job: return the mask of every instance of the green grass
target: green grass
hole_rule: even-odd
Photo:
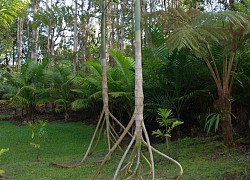
[[[8,118],[12,117],[12,115],[6,114],[0,114],[0,119],[4,118]]]
[[[51,166],[51,162],[71,164],[80,160],[87,148],[91,137],[94,130],[94,126],[86,125],[82,123],[49,123],[47,126],[48,137],[47,142],[41,150],[41,161],[36,163],[36,151],[30,146],[31,138],[31,133],[29,128],[25,126],[15,126],[9,122],[5,121],[0,121],[0,148],[10,148],[10,151],[0,157],[0,169],[4,169],[7,175],[16,180],[33,180],[41,179],[52,180],[56,179],[75,180],[90,179],[98,167],[97,161],[101,160],[106,154],[105,148],[106,144],[103,138],[100,142],[94,154],[88,158],[87,162],[80,167],[69,169],[58,168]],[[170,143],[170,150],[167,150],[165,144],[156,145],[157,148],[177,159],[183,165],[184,173],[182,180],[213,180],[222,179],[226,176],[235,177],[231,179],[246,180],[250,175],[250,154],[238,154],[236,149],[228,149],[222,143],[210,138],[184,138],[184,139]],[[155,155],[156,173],[156,179],[160,179],[164,180],[174,175],[178,172],[178,168],[158,155]],[[118,150],[107,163],[101,173],[98,179],[104,180],[112,178],[122,153]],[[144,165],[145,173],[148,168]]]

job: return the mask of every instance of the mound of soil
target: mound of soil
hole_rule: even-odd
[[[27,121],[26,117],[21,115],[22,114],[20,109],[16,111],[15,110],[12,106],[4,104],[0,104],[0,121],[11,120],[12,120],[15,125],[22,125],[22,124],[26,119]],[[53,113],[53,111],[52,110],[48,111],[38,110],[40,111],[37,111],[34,117],[34,120],[46,120],[50,122],[65,122],[65,116],[63,112],[61,113]],[[83,114],[83,112],[79,111],[77,112],[73,112],[69,113],[69,116],[67,122],[83,122],[89,124],[96,124],[97,122],[97,118],[90,118]]]
[[[0,104],[0,114],[8,115],[12,115],[14,111],[14,107],[13,109],[10,105],[3,104]]]

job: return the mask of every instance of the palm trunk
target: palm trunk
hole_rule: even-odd
[[[235,55],[238,48],[234,48],[234,50],[231,54],[230,56],[229,63],[226,55],[223,59],[223,69],[221,77],[213,55],[210,48],[208,46],[207,48],[210,57],[212,61],[210,63],[206,56],[203,56],[203,58],[213,78],[215,83],[218,90],[219,102],[219,108],[221,116],[221,124],[224,142],[225,145],[229,147],[233,147],[234,146],[233,137],[233,128],[231,120],[231,90],[233,82],[234,77],[233,79],[232,72],[236,70],[237,64],[236,62],[234,68],[236,69],[232,70],[235,59]]]
[[[134,113],[135,117],[136,127],[135,132],[136,140],[138,140],[142,139],[142,132],[143,114],[143,101],[144,99],[142,83],[143,84],[142,70],[141,59],[141,38],[140,19],[140,1],[138,0],[136,0],[135,5],[135,115]]]
[[[148,35],[147,30],[149,28],[145,28],[147,27],[147,20],[146,20],[142,22],[142,26],[141,29],[142,35],[144,38],[142,42],[142,45],[146,45],[147,43],[147,33]],[[147,4],[146,0],[141,0],[141,11],[142,15],[146,14],[147,10]]]
[[[220,96],[219,102],[221,114],[221,124],[223,136],[224,144],[229,147],[233,147],[234,146],[233,137],[233,127],[231,121],[231,102],[229,98],[221,97]]]
[[[108,143],[108,147],[109,151],[111,149],[110,138],[109,134],[110,134],[109,114],[108,95],[107,75],[107,65],[106,46],[106,26],[106,13],[105,9],[106,5],[106,0],[103,0],[102,11],[104,12],[102,12],[101,31],[101,50],[102,68],[102,90],[103,104],[104,114],[106,122],[106,130]]]

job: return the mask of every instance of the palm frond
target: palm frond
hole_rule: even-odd
[[[92,76],[101,77],[102,75],[102,68],[100,63],[96,61],[87,61],[86,66],[88,70],[91,74]]]
[[[89,96],[89,98],[97,99],[101,99],[102,95],[102,91],[98,91],[94,93]]]
[[[78,99],[74,101],[71,103],[71,106],[72,110],[77,110],[87,108],[89,105],[89,100],[87,99]]]
[[[132,79],[134,76],[134,70],[133,72],[134,67],[134,63],[135,63],[133,59],[129,57],[126,57],[122,52],[118,51],[111,50],[110,53],[111,55],[114,59],[116,63],[115,69],[118,71],[120,71],[122,75],[123,76],[119,77],[126,81],[125,82],[126,84],[130,84]]]
[[[197,97],[197,96],[206,94],[210,91],[208,89],[205,89],[201,90],[195,90],[183,95],[183,96],[176,98],[176,100],[181,101],[187,101],[192,98]]]
[[[20,88],[17,93],[18,96],[24,96],[32,98],[32,97],[35,92],[36,91],[34,87],[30,86],[24,86]]]
[[[178,24],[178,22],[176,26],[170,34],[167,40],[167,44],[169,48],[173,49],[177,49],[188,48],[194,51],[198,52],[202,50],[206,50],[205,46],[208,46],[208,42],[213,43],[213,42],[218,43],[223,40],[227,40],[232,38],[232,34],[230,32],[230,26],[232,25],[239,26],[245,28],[249,23],[246,15],[242,13],[230,11],[226,11],[219,13],[211,13],[213,12],[205,13],[201,13],[196,17],[189,22],[190,19],[186,12],[182,11],[181,12],[186,14],[181,16],[187,18],[186,23]]]
[[[21,96],[16,96],[18,95],[14,96],[14,97],[10,99],[10,105],[17,107],[22,107],[26,106],[30,104],[30,101],[27,99]]]

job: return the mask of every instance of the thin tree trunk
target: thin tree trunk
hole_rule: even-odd
[[[55,39],[54,41],[55,33],[55,29],[56,28],[52,27],[51,32],[50,46],[50,50],[51,56],[54,56],[55,52]],[[54,58],[52,64],[54,65]]]
[[[107,5],[106,0],[103,0],[102,11],[104,12],[102,12],[101,31],[101,51],[102,69],[102,91],[103,103],[104,113],[104,117],[106,121],[106,130],[108,142],[108,147],[109,151],[111,149],[110,138],[109,134],[110,134],[109,114],[108,95],[107,75],[107,62],[106,49],[107,45],[106,38],[106,13],[105,9]]]
[[[32,32],[32,36],[31,51],[31,59],[35,59],[35,60],[37,59],[37,55],[38,43],[39,31],[38,27],[34,26],[36,27],[33,27]],[[34,3],[33,16],[35,17],[37,15],[39,4],[39,0],[35,0]]]
[[[22,54],[22,44],[23,28],[23,20],[22,18],[18,18],[18,23],[17,38],[18,53],[17,64],[17,69],[20,73],[21,68]]]
[[[81,64],[83,71],[85,68],[87,56],[86,53],[87,44],[88,34],[88,30],[90,15],[87,13],[90,11],[91,5],[91,1],[88,2],[87,10],[85,13],[85,9],[84,9],[86,5],[85,6],[84,1],[82,1],[81,8],[82,13],[85,14],[82,20],[81,21],[81,31],[82,35],[81,39],[82,43],[81,42],[82,46],[82,51],[81,55],[82,55],[81,60]]]
[[[17,45],[17,41],[13,41],[12,52],[12,65],[13,69],[15,65],[15,49]]]
[[[106,43],[106,49],[109,49],[111,44],[111,27],[112,29],[111,21],[112,7],[111,5],[107,5],[105,11],[106,9],[105,16],[105,23],[106,29],[105,27]],[[107,50],[106,53],[106,59],[109,63],[110,57],[109,58],[109,53]],[[110,2],[113,1],[111,0],[110,0]],[[107,4],[106,1],[105,3]],[[111,4],[113,3],[109,3]]]
[[[27,34],[27,48],[28,50],[26,55],[25,53],[25,57],[26,59],[30,58],[31,54],[30,45],[30,26],[29,21],[30,23],[28,16],[26,16],[26,22],[27,30],[26,28]]]
[[[118,38],[118,47],[122,52],[124,49],[124,29],[125,13],[125,2],[121,0],[120,5],[121,3],[120,19],[119,17],[120,21],[120,24]]]
[[[109,47],[111,49],[115,48],[114,47],[115,40],[117,29],[116,30],[117,26],[116,25],[118,20],[117,19],[117,10],[118,12],[117,4],[113,4],[111,7],[111,20],[110,18],[111,22],[111,28],[110,26],[111,30],[110,38]],[[112,63],[113,65],[113,62]]]
[[[131,22],[134,22],[134,16],[135,8],[133,4],[132,5],[131,10],[131,14],[133,14],[132,19],[131,17]],[[132,48],[134,45],[134,40],[135,40],[133,35],[130,39],[131,45]],[[131,28],[131,35],[132,33],[133,32],[135,27],[134,28],[134,23],[132,23]],[[133,47],[132,52],[133,54],[135,52]],[[134,3],[134,0],[133,1]]]
[[[162,7],[164,11],[167,11],[167,5],[166,0],[162,0]]]
[[[77,49],[78,45],[78,40],[77,25],[77,13],[78,9],[77,0],[75,0],[75,7],[74,22],[74,49],[73,47],[74,55],[73,64],[74,68],[73,70],[75,73],[77,69],[78,57]]]
[[[47,41],[47,56],[51,55],[50,54],[50,38],[51,28],[50,24],[46,27],[48,28]],[[48,13],[49,7],[49,0],[46,0],[46,10]]]
[[[51,43],[50,45],[51,41],[51,27],[49,24],[48,28],[48,32],[47,43],[47,56],[49,57],[51,54]]]

